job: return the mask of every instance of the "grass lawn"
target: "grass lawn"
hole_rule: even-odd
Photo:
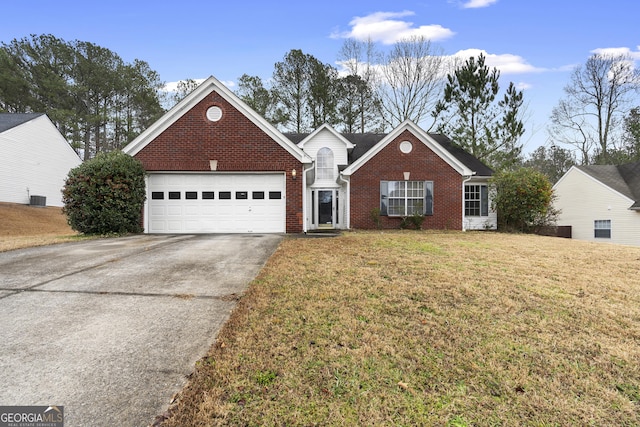
[[[62,213],[61,208],[53,207],[35,207],[26,205],[0,202],[0,252],[17,249],[45,245],[78,239],[78,234],[69,227],[66,217]]]
[[[560,426],[640,426],[640,248],[590,243],[547,237],[480,232],[408,232],[350,232],[335,238],[286,238],[241,300],[207,356],[200,360],[187,386],[178,397],[164,426],[246,425],[251,426],[313,425]]]

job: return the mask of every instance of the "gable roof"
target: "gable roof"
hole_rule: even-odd
[[[581,171],[628,198],[634,201],[633,205],[628,209],[640,210],[640,161],[621,165],[594,165],[576,166],[577,169]]]
[[[422,130],[422,135],[426,135],[447,152],[450,157],[454,158],[459,163],[475,173],[475,176],[493,176],[493,170],[487,166],[474,156],[457,146],[445,135],[433,133],[427,133]],[[342,133],[341,135],[354,146],[353,150],[349,153],[349,164],[352,164],[364,156],[390,134],[382,133]],[[298,145],[303,141],[310,139],[316,132],[311,134],[307,133],[284,133],[290,140]],[[387,143],[396,137],[394,136],[386,142]]]
[[[40,116],[44,115],[44,113],[0,113],[0,133],[4,132],[14,127],[18,126],[34,119]]]
[[[485,173],[489,176],[492,175],[492,171],[471,155],[463,156],[464,150],[456,149],[449,139],[439,134],[429,134],[410,120],[406,120],[391,132],[384,136],[369,149],[364,152],[354,150],[353,156],[354,158],[350,166],[345,169],[343,173],[348,176],[356,171],[370,159],[372,158],[392,141],[405,131],[409,131],[460,174],[464,176],[480,175]],[[366,144],[371,144],[376,138],[370,137],[362,141]],[[480,170],[475,170],[481,166],[485,166]]]
[[[215,77],[211,76],[168,111],[159,119],[126,146],[122,151],[133,156],[139,152],[213,91],[217,93],[293,156],[302,163],[312,163],[311,158],[266,120],[252,109]]]
[[[302,136],[302,139],[295,144],[301,148],[303,148],[306,143],[312,139],[317,135],[324,130],[326,130],[336,137],[339,140],[344,143],[347,149],[350,150],[354,148],[353,143],[346,138],[343,134],[339,133],[331,126],[325,123],[310,134],[294,134],[297,135]],[[307,135],[303,137],[302,135]]]

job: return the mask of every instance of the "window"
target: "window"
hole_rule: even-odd
[[[332,150],[326,147],[319,149],[317,156],[317,163],[316,167],[317,179],[334,179],[334,169],[333,165],[334,161],[334,156]]]
[[[408,216],[416,214],[433,215],[433,181],[381,181],[380,188],[380,205],[381,215],[396,216]]]
[[[152,200],[163,200],[164,198],[164,192],[152,192]]]
[[[181,199],[181,194],[179,191],[175,192],[176,191],[170,191],[168,194],[168,198],[171,200],[177,200]]]
[[[219,199],[224,200],[230,200],[231,198],[231,192],[229,191],[220,191],[219,194]]]
[[[611,238],[611,220],[594,220],[594,238]]]
[[[248,199],[248,192],[244,191],[237,191],[236,194],[236,200],[244,200]]]
[[[252,192],[252,199],[257,200],[266,198],[265,197],[265,192],[263,191],[256,191]]]
[[[207,200],[209,200],[214,199],[215,195],[216,194],[212,191],[203,191],[202,194],[202,199]]]
[[[197,199],[197,195],[198,193],[194,191],[188,191],[186,192],[185,193],[185,199],[190,200],[195,200]]]
[[[465,216],[488,216],[488,192],[487,185],[465,185]]]
[[[279,191],[269,191],[269,199],[273,200],[274,199],[281,199],[281,192]]]

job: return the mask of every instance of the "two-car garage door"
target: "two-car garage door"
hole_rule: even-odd
[[[148,176],[148,187],[147,232],[154,233],[276,233],[285,232],[286,221],[285,176],[281,173],[240,174],[226,173],[153,173]]]

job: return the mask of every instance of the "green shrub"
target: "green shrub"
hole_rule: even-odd
[[[559,212],[552,207],[554,197],[551,183],[545,175],[533,169],[527,168],[522,168],[517,170],[500,172],[492,178],[492,190],[494,191],[493,208],[497,211],[500,229],[513,230],[524,232],[533,232],[537,229],[554,223]]]
[[[67,216],[69,224],[74,230],[85,234],[136,233],[142,231],[141,220],[143,206],[146,196],[144,176],[145,172],[141,163],[132,157],[119,151],[114,151],[109,153],[102,153],[71,170],[68,176],[62,191],[64,204],[63,211]]]
[[[420,230],[425,219],[424,215],[420,213],[414,213],[413,215],[401,218],[403,219],[400,224],[400,228],[403,229],[414,228],[412,229]]]
[[[370,216],[376,226],[377,230],[382,228],[381,216],[381,212],[380,208],[375,207],[377,208],[373,208],[370,212]]]

